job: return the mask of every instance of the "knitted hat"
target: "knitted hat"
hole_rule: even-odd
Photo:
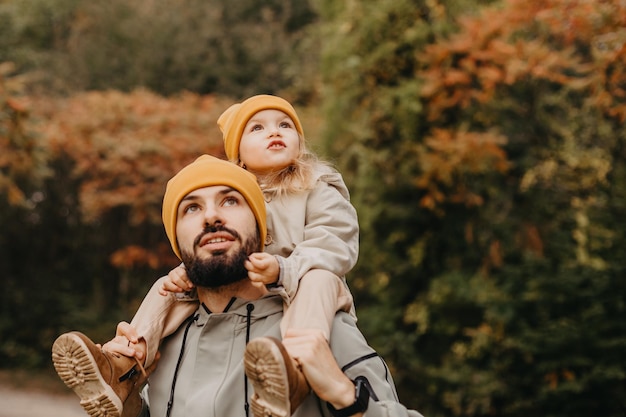
[[[177,256],[181,257],[176,235],[176,231],[178,208],[184,197],[191,192],[204,187],[221,185],[231,187],[241,193],[250,207],[256,219],[260,234],[261,249],[262,251],[267,233],[266,224],[266,208],[262,192],[254,175],[232,163],[207,155],[202,155],[193,162],[182,169],[172,178],[168,181],[163,201],[162,216],[164,226],[173,250]]]
[[[280,97],[268,95],[257,95],[249,98],[240,103],[234,104],[224,111],[218,119],[217,123],[223,135],[225,153],[229,160],[233,162],[238,162],[239,158],[239,147],[241,139],[245,126],[254,115],[260,111],[273,109],[281,111],[285,113],[292,119],[299,134],[303,136],[303,128],[295,110],[290,103]]]

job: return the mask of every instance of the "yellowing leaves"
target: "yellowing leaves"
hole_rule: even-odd
[[[155,253],[139,246],[131,245],[116,251],[111,255],[110,260],[111,264],[117,268],[130,270],[130,269],[143,266],[147,266],[153,269],[157,269],[160,265],[159,258]]]
[[[434,129],[432,136],[425,139],[425,147],[418,152],[419,163],[422,173],[414,179],[415,186],[426,191],[420,203],[424,207],[434,210],[437,206],[446,201],[469,206],[478,206],[482,204],[482,197],[474,192],[463,182],[466,175],[496,172],[504,173],[508,168],[508,163],[506,155],[502,147],[506,142],[506,138],[496,133],[488,132],[484,133],[458,132],[441,129]]]
[[[27,102],[22,98],[21,93],[24,77],[11,76],[14,69],[11,63],[0,63],[0,194],[5,194],[10,205],[21,205],[27,201],[23,184],[26,177],[34,184],[46,176],[47,170],[44,164],[45,156],[40,141],[28,128],[26,123],[29,115],[29,107]]]
[[[572,381],[576,379],[576,375],[573,371],[566,369],[561,370],[555,371],[547,373],[544,377],[544,379],[549,388],[553,390],[557,388],[560,383]]]

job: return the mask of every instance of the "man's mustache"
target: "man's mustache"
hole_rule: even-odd
[[[240,239],[239,235],[236,231],[226,227],[227,226],[219,225],[216,226],[212,225],[206,225],[202,232],[194,239],[194,247],[198,246],[201,240],[206,234],[220,232],[224,232],[228,233],[236,239]]]

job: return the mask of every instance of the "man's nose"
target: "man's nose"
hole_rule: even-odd
[[[210,225],[221,224],[223,223],[223,218],[220,211],[219,207],[206,207],[204,215],[205,219],[205,223]]]

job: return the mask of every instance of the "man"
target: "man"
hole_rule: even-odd
[[[254,176],[233,164],[205,155],[183,169],[168,182],[163,204],[163,221],[174,252],[180,255],[186,266],[189,279],[195,284],[201,305],[181,327],[162,342],[158,367],[150,374],[148,387],[143,392],[144,401],[142,415],[177,417],[215,416],[222,417],[249,415],[251,405],[257,415],[288,417],[290,410],[273,409],[273,404],[250,401],[251,379],[257,384],[267,383],[266,374],[283,374],[288,371],[278,362],[266,361],[252,349],[245,350],[251,340],[266,341],[255,346],[278,350],[287,358],[282,344],[275,341],[281,337],[279,325],[282,315],[282,298],[268,292],[264,286],[255,286],[247,277],[244,261],[250,253],[257,251],[266,236],[264,198]],[[385,363],[367,343],[348,314],[338,313],[333,326],[330,348],[321,334],[306,329],[286,334],[284,344],[301,367],[311,389],[294,413],[293,417],[342,416],[378,416],[419,417],[419,413],[407,410],[398,403],[394,385]],[[127,343],[134,340],[133,329],[128,325],[119,325],[117,338],[106,347],[117,353],[134,355]],[[131,417],[132,408],[124,404],[124,415]],[[89,343],[85,342],[93,355],[100,355]],[[263,388],[272,392],[271,383]]]

